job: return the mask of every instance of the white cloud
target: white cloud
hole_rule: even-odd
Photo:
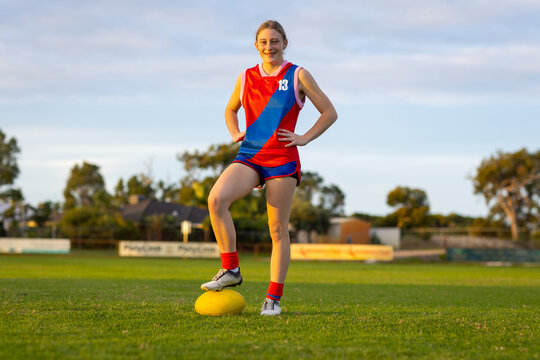
[[[540,75],[540,68],[534,65],[540,63],[540,46],[492,46],[488,47],[465,47],[417,53],[393,54],[372,54],[344,56],[332,63],[328,71],[324,71],[323,66],[315,68],[325,83],[332,88],[341,101],[348,103],[405,101],[404,102],[432,104],[465,104],[477,102],[492,102],[504,99],[511,102],[528,101],[540,98],[540,87],[535,79]]]
[[[116,54],[120,56],[125,56],[127,52],[149,52],[162,50],[170,45],[166,39],[143,33],[138,33],[133,31],[121,30],[107,31],[99,30],[90,34],[75,35],[71,34],[46,34],[39,37],[36,41],[36,45],[41,47],[50,51],[58,50],[65,54],[75,54],[91,56],[95,56],[95,52],[101,53],[105,53],[109,56]]]
[[[320,3],[306,8],[299,5],[283,16],[290,32],[292,60],[316,71],[341,102],[350,103],[398,101],[431,104],[454,104],[500,100],[501,96],[511,101],[538,97],[540,90],[533,79],[539,75],[540,42],[527,42],[525,32],[531,32],[531,27],[522,28],[512,16],[539,10],[533,1],[451,2],[424,0],[413,4],[399,1],[371,2],[342,1],[338,4]],[[259,61],[251,42],[257,17],[249,7],[235,17],[226,16],[241,5],[177,3],[163,2],[151,7],[138,3],[127,6],[122,2],[73,5],[58,0],[51,7],[39,6],[26,14],[22,7],[2,27],[0,42],[6,55],[0,61],[0,101],[4,103],[79,96],[96,101],[121,99],[162,97],[175,91],[182,91],[183,96],[199,97],[210,90],[228,91],[243,65]],[[512,43],[484,30],[514,23]]]
[[[427,103],[446,104],[480,102],[505,98],[509,101],[540,97],[540,87],[537,82],[531,80],[540,76],[540,71],[536,65],[540,62],[540,47],[522,46],[512,46],[478,48],[480,47],[452,49],[430,53],[352,55],[336,57],[330,65],[326,63],[312,63],[310,70],[316,74],[320,82],[327,84],[340,100],[349,103],[403,101],[415,103]],[[0,98],[5,102],[20,98],[81,96],[97,100],[101,98],[130,97],[135,101],[145,97],[149,99],[179,90],[186,91],[192,96],[194,92],[229,91],[236,75],[241,70],[240,64],[246,63],[252,56],[247,54],[202,56],[179,59],[154,58],[111,61],[107,63],[85,62],[61,64],[36,67],[30,64],[2,61],[0,76]],[[216,62],[221,64],[220,72],[212,69]]]
[[[47,199],[49,193],[59,194],[72,165],[85,159],[101,164],[108,183],[143,170],[143,162],[153,155],[159,177],[180,166],[173,156],[184,147],[204,149],[212,142],[228,140],[221,116],[237,75],[246,67],[260,61],[252,43],[256,27],[268,17],[282,21],[291,42],[285,57],[309,69],[340,111],[343,136],[325,135],[320,144],[334,146],[326,141],[355,141],[350,134],[361,133],[367,122],[391,116],[406,120],[421,117],[415,127],[459,117],[468,134],[476,132],[475,120],[487,125],[495,113],[512,114],[519,107],[524,121],[535,122],[540,96],[540,2],[532,0],[482,0],[466,1],[422,0],[409,3],[397,0],[373,1],[277,1],[273,8],[261,13],[260,8],[245,0],[233,2],[158,1],[153,3],[99,0],[91,2],[50,1],[0,2],[0,125],[22,141],[21,180],[30,199]],[[373,157],[338,154],[337,150],[327,157],[312,150],[305,153],[304,164],[346,189],[350,210],[377,208],[383,213],[386,192],[401,181],[410,186],[426,186],[433,204],[446,204],[456,211],[479,208],[467,202],[473,198],[465,176],[480,157],[447,155],[462,148],[478,150],[473,144],[482,143],[482,151],[493,151],[502,144],[517,146],[531,140],[514,134],[510,142],[494,131],[482,139],[466,136],[468,144],[447,144],[441,150],[428,132],[438,130],[436,126],[423,127],[427,137],[413,136],[431,156],[404,152],[395,145],[373,143]],[[304,119],[317,119],[315,109],[303,111]],[[455,191],[459,194],[444,199],[445,189],[437,184],[447,184],[446,193]],[[433,105],[443,105],[430,113],[418,110]],[[398,127],[410,138],[413,126]],[[445,164],[435,175],[425,169]],[[498,115],[499,126],[507,121]],[[370,129],[372,135],[385,129]],[[209,125],[220,123],[219,131]]]

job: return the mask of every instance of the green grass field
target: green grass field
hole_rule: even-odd
[[[236,289],[244,295],[248,305],[242,314],[222,317],[200,316],[194,310],[194,302],[201,293],[199,285],[213,276],[219,267],[219,260],[149,259],[119,258],[105,254],[65,256],[0,256],[0,359],[72,358],[77,359],[93,358],[154,359],[178,358],[199,359],[285,359],[337,358],[396,359],[413,358],[436,359],[535,359],[540,357],[540,267],[490,267],[460,264],[376,264],[321,262],[292,262],[282,304],[284,312],[280,317],[261,317],[258,312],[268,284],[269,260],[240,256],[244,284]]]

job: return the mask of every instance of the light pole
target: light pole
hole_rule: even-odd
[[[186,243],[188,242],[188,236],[191,232],[191,222],[187,220],[183,220],[181,224],[181,229],[183,236],[183,242]]]

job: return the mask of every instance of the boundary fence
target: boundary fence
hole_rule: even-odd
[[[540,233],[537,231],[530,231],[526,229],[520,229],[518,240],[512,240],[510,229],[506,228],[480,227],[450,227],[446,228],[419,228],[404,230],[402,232],[402,245],[407,248],[450,248],[454,247],[465,248],[521,249],[531,249],[540,248]]]

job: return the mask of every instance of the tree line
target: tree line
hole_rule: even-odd
[[[99,165],[86,162],[73,165],[64,189],[64,202],[60,204],[49,201],[34,206],[25,205],[32,210],[31,219],[39,226],[43,226],[53,213],[62,213],[61,225],[67,237],[107,237],[110,231],[115,231],[117,237],[132,238],[141,238],[141,227],[122,219],[121,211],[129,202],[131,195],[190,206],[207,207],[207,198],[210,190],[217,178],[236,156],[239,144],[213,144],[203,151],[186,151],[176,156],[186,173],[178,182],[170,183],[154,179],[150,170],[118,180],[112,193],[108,193]],[[483,197],[490,210],[486,217],[475,218],[452,213],[448,215],[431,214],[428,196],[424,190],[406,186],[397,186],[388,193],[386,203],[395,210],[384,216],[356,213],[351,216],[369,221],[374,226],[396,226],[402,228],[467,226],[510,227],[513,239],[518,239],[519,228],[531,232],[538,228],[540,221],[540,151],[530,152],[525,148],[512,153],[499,152],[481,161],[471,179],[475,194]],[[297,230],[316,231],[323,234],[329,228],[331,217],[344,216],[345,194],[336,184],[326,184],[322,176],[315,172],[302,171],[302,180],[295,194],[291,216],[291,225]],[[15,138],[9,138],[0,130],[0,200],[10,205],[1,216],[3,220],[17,221],[17,212],[26,212],[18,205],[24,200],[23,191],[13,186],[19,172],[17,157],[21,151]],[[256,190],[232,205],[231,212],[238,232],[263,232],[267,231],[266,204],[263,190]],[[145,219],[147,228],[172,225],[174,220],[166,218]],[[0,235],[6,234],[5,228],[0,226]],[[203,226],[210,227],[208,218]]]
[[[149,216],[138,224],[122,219],[121,211],[129,204],[131,196],[198,207],[207,208],[207,199],[211,188],[220,174],[234,159],[238,150],[239,144],[220,144],[211,146],[204,151],[187,151],[176,156],[185,171],[185,175],[176,183],[167,183],[153,178],[150,170],[118,180],[112,192],[108,192],[99,165],[84,161],[72,167],[63,192],[64,200],[62,204],[49,201],[39,204],[35,208],[27,204],[26,209],[31,208],[33,215],[25,220],[33,220],[39,227],[43,227],[52,214],[61,214],[60,228],[62,235],[74,238],[109,238],[113,232],[115,238],[131,239],[150,238],[160,240],[164,229],[178,227],[178,222],[170,216]],[[344,216],[345,195],[337,185],[325,183],[323,178],[317,172],[302,172],[302,181],[294,201],[291,223],[297,230],[325,232],[330,224],[330,218],[337,216]],[[238,232],[255,233],[259,241],[267,232],[267,219],[264,189],[252,191],[248,196],[234,203],[231,212]],[[7,151],[12,160],[9,164],[14,175],[2,181],[2,185],[12,184],[18,173],[16,157],[20,150],[16,144],[16,139],[8,140],[14,145],[11,151]],[[4,218],[16,219],[15,214],[19,204],[23,200],[22,191],[14,191],[10,188],[11,193],[21,195],[16,197],[6,194],[3,200],[10,203],[13,210],[4,212]],[[210,228],[209,219],[206,219],[202,227]],[[179,234],[176,228],[175,235]]]

